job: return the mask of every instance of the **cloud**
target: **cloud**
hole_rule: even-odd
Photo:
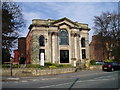
[[[28,27],[30,26],[31,23],[32,25],[32,20],[35,19],[39,19],[45,17],[43,16],[42,15],[42,14],[38,12],[34,13],[35,12],[24,12],[23,15],[24,15],[24,19],[26,24],[26,27],[24,31],[20,32],[20,36],[26,36],[29,30],[28,31]]]
[[[23,7],[24,17],[27,23],[27,29],[30,24],[31,24],[33,18],[34,19],[49,19],[47,18],[54,19],[59,19],[65,17],[66,17],[74,21],[77,21],[81,23],[87,23],[91,29],[92,29],[93,26],[94,25],[93,20],[94,16],[98,16],[104,11],[112,11],[116,9],[117,9],[117,3],[103,2],[29,2],[25,2],[24,4],[23,2]],[[93,34],[93,30],[92,30],[90,32],[90,40],[91,42],[91,38]],[[24,34],[23,35],[27,34],[28,30],[25,30]]]

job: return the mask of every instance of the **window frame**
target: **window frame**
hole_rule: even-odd
[[[43,35],[40,35],[39,40],[39,46],[45,46],[45,39]]]
[[[65,29],[60,29],[59,34],[59,45],[69,45],[69,34],[67,30]],[[64,33],[63,34],[63,32],[64,32]],[[61,35],[61,33],[62,33],[62,34]]]
[[[85,38],[83,36],[81,39],[81,47],[86,47]]]

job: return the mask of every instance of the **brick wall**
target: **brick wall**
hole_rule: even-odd
[[[19,49],[15,50],[14,51],[14,62],[19,62],[18,57],[18,53],[19,55],[18,50]]]
[[[18,39],[18,48],[19,56],[27,57],[26,56],[26,38],[24,37],[22,37]]]
[[[93,60],[99,61],[103,61],[108,59],[108,53],[107,49],[106,44],[103,39],[103,42],[102,39],[99,35],[94,35],[92,38],[92,42],[90,44],[90,59]]]

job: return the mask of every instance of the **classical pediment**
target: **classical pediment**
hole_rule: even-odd
[[[76,23],[65,17],[65,18],[60,19],[53,22],[52,24],[56,26],[66,25],[70,27],[78,27],[78,25]]]

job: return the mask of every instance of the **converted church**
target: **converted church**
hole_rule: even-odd
[[[76,61],[84,62],[84,59],[89,59],[89,33],[90,27],[89,29],[88,24],[85,24],[72,21],[66,17],[61,19],[55,20],[50,19],[46,20],[36,19],[32,20],[32,24],[29,26],[29,30],[28,34],[25,39],[26,41],[26,59],[26,63],[37,64],[39,64],[42,58],[44,57],[44,62],[58,63],[61,64],[72,64],[73,59]],[[44,56],[42,57],[41,58],[41,53],[44,53]]]

